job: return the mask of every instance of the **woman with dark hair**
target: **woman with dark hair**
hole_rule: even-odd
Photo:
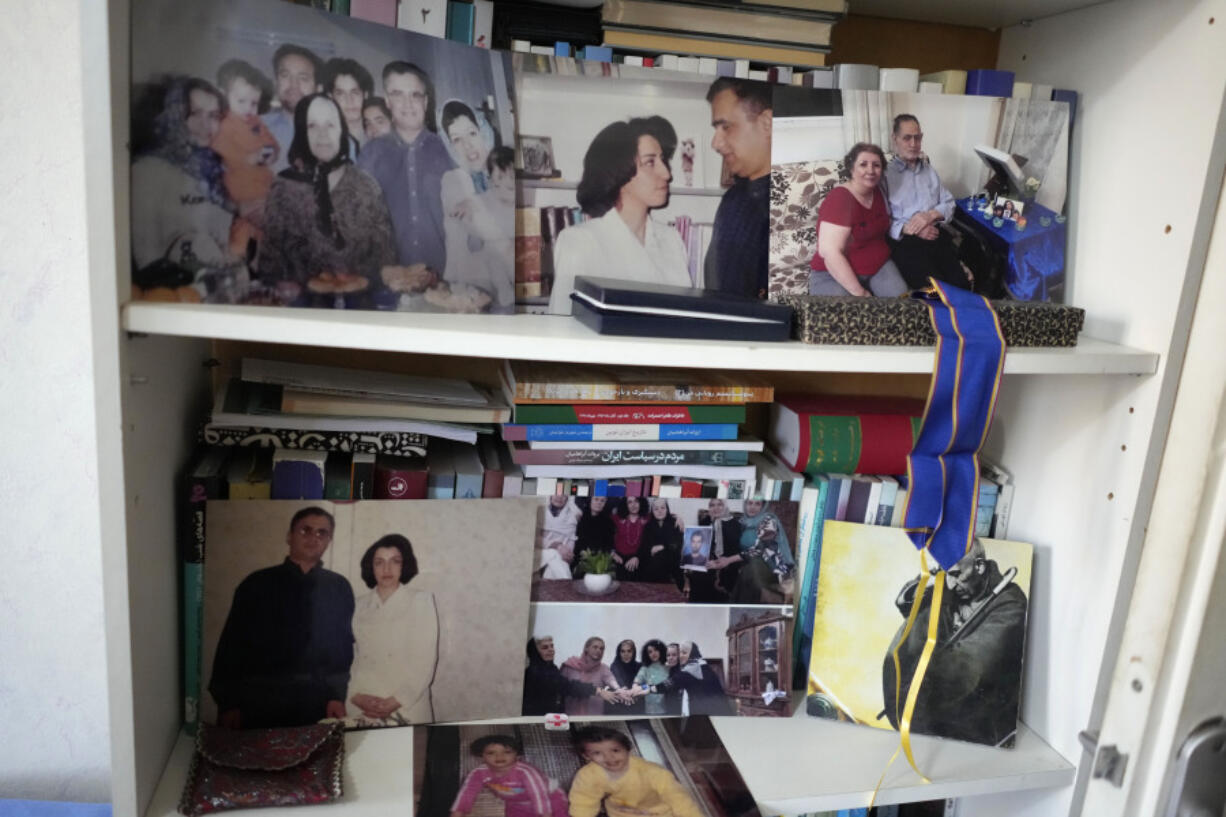
[[[581,699],[596,696],[608,703],[616,699],[613,693],[599,688],[594,684],[566,677],[554,663],[555,649],[553,637],[547,635],[529,638],[526,646],[527,662],[524,675],[522,715],[541,715],[564,712],[566,698]]]
[[[691,286],[685,247],[677,231],[650,218],[650,210],[668,206],[671,176],[670,163],[678,141],[672,125],[664,117],[654,116],[612,123],[599,132],[587,150],[577,194],[578,203],[589,220],[561,231],[555,240],[554,257],[555,278],[548,311],[557,314],[572,314],[570,296],[576,274],[687,287]]]
[[[900,272],[890,257],[890,248],[886,239],[891,224],[886,192],[881,188],[885,164],[884,154],[880,147],[869,143],[856,143],[845,156],[844,165],[851,178],[830,191],[819,206],[817,251],[811,263],[809,290],[810,295],[840,295],[894,297],[906,293],[907,287]]]
[[[370,96],[364,102],[362,108],[362,125],[366,142],[391,132],[392,128],[391,113],[385,100],[379,96]]]
[[[618,643],[614,658],[610,664],[610,669],[614,677],[622,688],[628,689],[634,686],[635,680],[641,666],[636,654],[637,650],[634,640],[626,639]],[[610,715],[630,716],[635,715],[642,715],[644,711],[644,699],[635,699],[629,705],[622,703],[605,704],[604,713]]]
[[[418,565],[409,540],[400,534],[387,534],[368,547],[360,562],[361,577],[371,591],[357,598],[353,619],[354,659],[350,672],[347,707],[349,717],[381,724],[427,723],[434,720],[430,692],[438,659],[439,622],[433,595],[407,586],[418,573]]]
[[[265,237],[259,260],[261,278],[282,288],[283,295],[298,305],[372,306],[369,295],[383,268],[396,262],[391,223],[380,187],[372,177],[355,166],[343,148],[348,139],[348,129],[338,103],[327,94],[317,93],[301,99],[294,112],[294,137],[288,152],[289,167],[281,173],[271,187],[265,206]]]
[[[174,77],[139,94],[133,124],[133,162],[131,170],[133,284],[142,290],[165,289],[158,297],[199,301],[207,294],[202,285],[192,287],[201,268],[228,266],[242,261],[242,248],[231,249],[231,233],[236,211],[224,188],[222,159],[211,147],[227,109],[226,100],[214,86],[200,78]]]
[[[640,550],[643,533],[647,521],[646,500],[637,496],[627,496],[619,506],[614,516],[616,528],[614,539],[614,560],[618,565],[618,577],[622,580],[636,580],[646,574],[646,560]]]
[[[452,290],[465,286],[474,287],[490,297],[490,312],[508,313],[514,310],[514,272],[511,245],[501,239],[513,236],[514,213],[505,211],[501,223],[488,205],[488,198],[482,195],[490,188],[489,158],[499,139],[484,118],[479,118],[468,105],[456,98],[443,104],[440,122],[442,133],[457,166],[443,174],[441,185],[446,253],[444,279]],[[490,263],[497,260],[486,248],[492,249],[496,246],[505,263]]]
[[[664,682],[670,676],[670,670],[667,664],[668,647],[659,639],[651,639],[644,644],[640,667],[630,686],[637,687],[656,685]],[[642,698],[644,715],[652,716],[671,714],[667,709],[665,694],[657,692],[648,694]]]
[[[680,566],[683,532],[682,524],[676,516],[672,514],[666,499],[656,498],[650,500],[650,516],[644,526],[640,546],[640,552],[647,561],[645,574],[642,580],[660,583],[674,581],[680,589],[682,577]]]
[[[689,715],[732,715],[736,713],[725,692],[723,683],[716,672],[705,661],[697,644],[687,640],[679,645],[679,670],[663,683],[648,686],[645,691],[641,686],[631,693],[637,696],[672,690],[684,691],[688,700]]]
[[[607,553],[613,553],[616,525],[613,520],[607,498],[603,496],[592,496],[581,507],[581,513],[576,528],[575,565],[574,574],[576,578],[584,575],[579,563],[584,553],[589,551]]]

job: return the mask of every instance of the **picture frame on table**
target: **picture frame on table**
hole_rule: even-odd
[[[521,135],[517,137],[520,161],[524,178],[537,179],[548,179],[555,178],[560,175],[555,165],[553,145],[551,137],[547,136]]]

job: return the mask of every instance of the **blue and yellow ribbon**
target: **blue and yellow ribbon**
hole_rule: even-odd
[[[911,725],[923,680],[937,643],[946,572],[968,552],[973,542],[977,509],[979,470],[978,453],[986,438],[996,404],[1006,348],[999,320],[985,297],[930,279],[930,287],[912,294],[926,304],[937,339],[934,370],[918,438],[907,460],[908,492],[904,514],[904,530],[920,553],[922,572],[905,626],[892,653],[895,672],[895,720],[899,724],[900,742],[873,792],[872,803],[891,764],[902,750],[912,768],[925,784],[930,782],[917,765],[911,744]],[[897,653],[916,623],[929,576],[927,554],[931,554],[941,568],[935,575],[928,615],[927,636],[900,714],[901,664]]]

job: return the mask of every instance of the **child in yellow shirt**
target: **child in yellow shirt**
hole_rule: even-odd
[[[659,765],[632,755],[630,739],[620,731],[592,725],[575,731],[574,742],[577,750],[587,763],[574,776],[569,795],[571,817],[597,817],[603,804],[608,817],[705,817],[702,810],[671,772]]]

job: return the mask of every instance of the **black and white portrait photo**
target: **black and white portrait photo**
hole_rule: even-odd
[[[911,721],[913,732],[995,746],[1012,746],[1016,734],[1020,702],[1033,547],[1023,542],[976,538],[965,555],[944,574],[940,607],[932,610],[938,566],[929,558],[930,573],[919,576],[917,550],[901,529],[827,521],[823,538],[808,685],[808,713],[888,729],[898,729],[928,635],[930,615],[937,616],[937,640],[920,686]],[[910,631],[904,627],[917,600],[919,609]],[[849,637],[847,625],[855,621],[855,638]],[[901,673],[895,672],[895,651]]]

